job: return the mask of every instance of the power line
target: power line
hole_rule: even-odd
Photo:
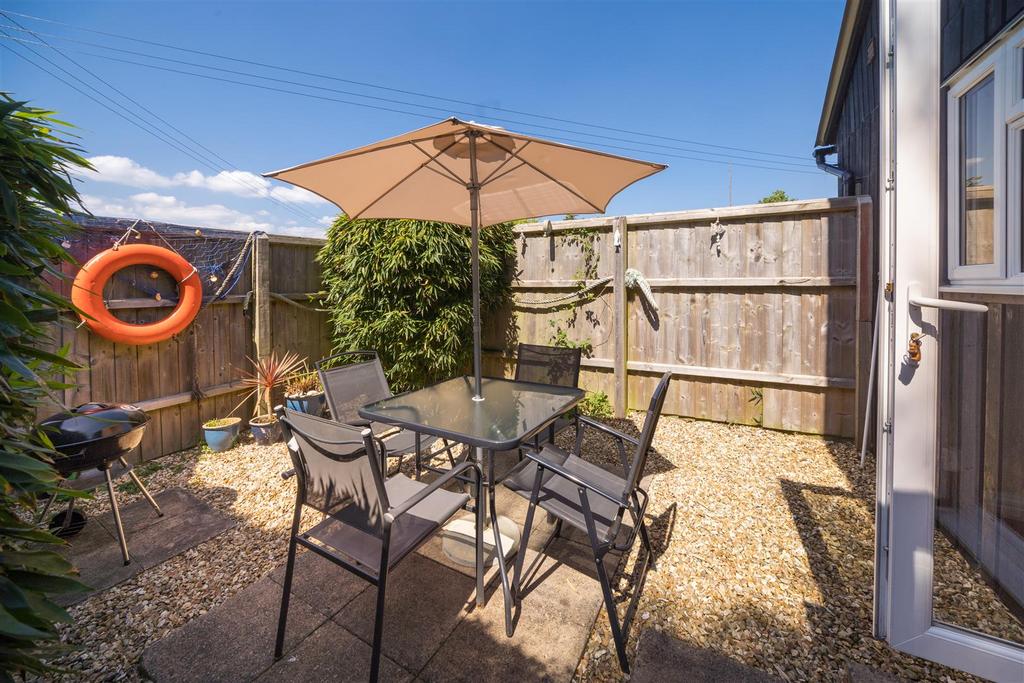
[[[100,97],[137,119],[138,123],[128,118],[118,110],[108,105],[21,54],[7,48],[12,53],[67,85],[179,152],[188,156],[195,161],[214,171],[228,171],[232,169],[218,167],[138,114],[118,104],[96,88],[28,45],[25,45],[26,49],[53,66],[81,85],[89,89]],[[214,152],[189,136],[101,77],[62,52],[57,47],[44,43],[59,54],[126,99],[161,121],[214,156],[232,165]],[[317,217],[301,208],[293,206],[268,195],[260,195],[264,188],[230,173],[227,177],[249,191],[254,193],[254,197],[268,199],[306,220],[318,221]],[[16,40],[3,29],[11,27],[0,26],[0,32],[6,37]]]
[[[83,53],[103,59],[162,71],[233,84],[290,95],[412,116],[430,120],[436,120],[436,116],[385,106],[354,101],[232,79],[201,73],[88,52]],[[811,167],[792,164],[795,168],[738,162],[689,156],[654,150],[612,144],[604,142],[559,136],[547,135],[550,139],[564,143],[588,145],[623,151],[701,162],[738,166],[783,172],[817,175],[817,171],[810,170]],[[637,141],[621,140],[624,142],[645,145],[652,144]],[[792,162],[778,162],[767,160],[766,164],[789,164]],[[6,36],[11,39],[21,43],[28,42],[21,39]],[[761,161],[763,160],[740,157],[749,161]],[[532,128],[532,124],[518,122],[522,125]],[[716,153],[696,151],[701,154],[721,154]],[[264,78],[256,75],[245,74],[255,78]],[[579,135],[580,131],[566,131]],[[295,84],[302,87],[306,84]]]
[[[487,109],[563,123],[625,134],[709,147],[752,154],[804,160],[803,156],[722,145],[596,124],[467,101],[410,90],[392,87],[294,68],[282,66],[200,50],[94,29],[36,16],[3,10],[17,16],[82,31],[188,53],[307,76],[440,101]],[[592,135],[581,131],[562,131],[577,134]],[[76,40],[61,36],[53,36],[70,41]],[[649,144],[638,141],[629,141],[635,144]],[[106,49],[116,49],[106,46],[100,46]]]
[[[467,117],[473,117],[471,113],[400,100],[359,93],[269,76],[154,55],[142,52],[109,46],[57,36],[57,38],[121,53],[214,71],[306,88],[405,106],[409,106],[436,111],[446,115],[454,113]],[[752,159],[748,156],[686,148],[660,143],[625,139],[617,137],[583,131],[578,131],[497,117],[490,120],[521,126],[537,128],[575,135],[583,135],[612,141],[689,153],[797,167],[813,172],[809,161],[798,163],[768,159]],[[75,51],[101,59],[150,68],[164,68],[157,65],[81,50]],[[166,68],[164,69],[188,75],[200,75],[193,72]],[[10,39],[22,42],[28,42],[14,37]],[[585,140],[582,144],[597,144]],[[425,118],[436,118],[419,114]]]
[[[101,58],[174,73],[223,82],[246,86],[254,88],[326,101],[413,116],[430,120],[436,120],[435,116],[388,107],[347,100],[258,84],[151,64],[102,55],[91,55]],[[709,163],[726,164],[785,172],[818,175],[818,172],[801,168],[790,168],[760,165],[722,160],[688,156],[653,150],[612,144],[604,142],[579,139],[556,135],[547,137],[553,140],[573,144],[591,145],[624,151],[629,151],[644,154],[656,154],[666,157]],[[786,163],[787,162],[768,162],[764,163]]]

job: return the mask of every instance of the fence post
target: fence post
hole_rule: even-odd
[[[271,267],[271,245],[269,235],[258,235],[255,241],[254,250],[253,284],[255,309],[254,322],[254,342],[257,359],[263,359],[271,353],[272,343],[271,306],[270,289]]]
[[[627,365],[628,355],[627,351],[628,337],[628,310],[625,274],[628,263],[628,234],[626,217],[618,216],[613,219],[612,228],[613,243],[617,245],[614,254],[614,276],[613,285],[614,307],[614,337],[615,341],[614,372],[614,415],[618,418],[625,418],[628,407],[628,372]]]
[[[857,209],[856,295],[857,299],[854,325],[855,343],[855,418],[854,432],[855,444],[860,449],[864,430],[864,424],[868,417],[868,406],[873,397],[867,395],[869,379],[872,343],[875,323],[876,299],[879,289],[876,280],[873,208],[869,197],[858,197]],[[873,432],[869,430],[869,443]]]

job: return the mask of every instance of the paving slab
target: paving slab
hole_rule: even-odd
[[[257,679],[260,683],[310,683],[329,680],[334,683],[362,683],[368,679],[371,654],[371,647],[333,621],[326,621],[297,647],[270,668]],[[380,680],[389,683],[401,683],[412,679],[411,674],[385,656],[381,657]]]
[[[382,653],[411,671],[419,671],[467,613],[467,603],[473,602],[475,593],[475,580],[415,553],[407,557],[389,576],[386,588]],[[377,595],[376,589],[372,588],[361,594],[332,618],[366,643],[372,644]],[[492,604],[495,610],[502,609],[500,599]]]
[[[296,558],[291,592],[325,616],[331,617],[362,592],[373,588],[370,584],[354,574],[326,559],[306,550],[301,550]],[[278,585],[283,585],[286,565],[282,564],[269,575]]]
[[[196,681],[252,681],[273,664],[273,652],[281,595],[281,587],[268,576],[263,578],[200,617],[182,626],[147,648],[141,658],[140,669],[157,683]],[[290,605],[286,630],[285,656],[328,619],[299,598],[292,598]]]
[[[164,517],[158,517],[147,501],[141,499],[120,509],[132,562],[124,566],[118,542],[113,532],[114,524],[112,517],[106,521],[99,515],[92,515],[83,533],[72,538],[67,553],[68,559],[80,570],[80,580],[93,589],[87,592],[61,596],[58,602],[65,606],[77,603],[95,593],[109,588],[208,540],[234,526],[237,522],[183,489],[177,488],[158,493],[154,497],[164,513]]]
[[[782,683],[780,679],[731,659],[714,650],[692,646],[665,633],[651,629],[642,633],[638,652],[632,664],[631,683],[659,683],[672,680],[686,681],[694,683]],[[607,656],[615,657],[614,651]]]
[[[501,593],[497,593],[484,609],[474,609],[462,620],[418,676],[425,681],[535,680],[550,681],[567,681],[571,679],[602,603],[600,587],[594,576],[579,570],[594,563],[584,548],[560,538],[552,543],[549,555],[525,593],[513,638],[506,637]]]

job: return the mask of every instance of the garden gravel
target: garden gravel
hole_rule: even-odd
[[[663,631],[694,646],[709,648],[789,681],[842,679],[849,663],[861,663],[911,680],[971,680],[951,670],[894,652],[870,636],[873,559],[873,466],[860,469],[852,443],[733,425],[667,417],[661,420],[649,463],[651,532],[659,557],[646,582],[628,648],[632,657],[643,630]],[[294,497],[294,480],[284,481],[279,474],[291,466],[283,443],[260,448],[249,441],[221,454],[193,448],[138,468],[151,492],[181,486],[239,522],[234,528],[70,609],[74,622],[62,629],[62,639],[74,649],[54,663],[66,670],[65,680],[139,680],[136,666],[144,649],[177,627],[202,615],[283,563]],[[943,563],[940,594],[949,586],[974,586],[962,609],[990,611],[986,624],[1011,636],[1021,626],[1001,609],[991,592],[955,554]],[[605,613],[601,610],[574,677],[580,681],[621,681]],[[586,439],[586,453],[611,468],[619,461],[611,441],[597,436]],[[108,514],[105,494],[82,505],[88,515]],[[617,578],[619,592],[628,587],[634,554],[624,561]],[[635,434],[644,416],[638,414],[615,424]],[[124,505],[139,497],[131,484],[120,484]],[[954,620],[958,603],[949,600]]]

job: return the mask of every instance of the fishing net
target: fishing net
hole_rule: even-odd
[[[135,220],[131,221],[83,218],[76,220],[86,229],[64,241],[64,245],[79,262],[83,263],[102,251],[122,245],[145,243],[162,246],[176,252],[197,269],[202,284],[204,306],[227,296],[235,287],[246,269],[257,233],[239,233],[191,228]],[[132,266],[119,271],[110,281],[104,291],[104,297],[107,301],[122,299],[151,299],[171,308],[177,302],[178,283],[163,270],[147,266]]]

